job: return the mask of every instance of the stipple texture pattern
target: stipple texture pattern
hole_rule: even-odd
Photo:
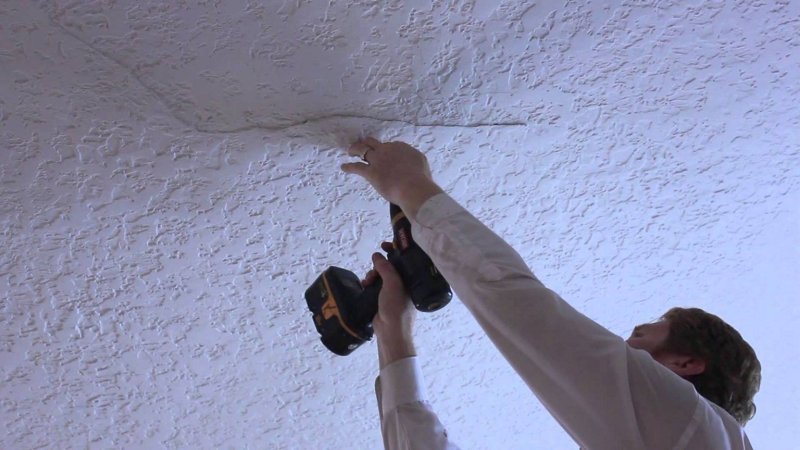
[[[757,417],[747,429],[757,448],[790,448],[799,441],[796,388],[800,279],[800,109],[800,2],[491,0],[219,2],[0,0],[0,401],[0,448],[169,448],[370,449],[382,447],[372,387],[378,364],[373,344],[344,359],[330,355],[318,341],[302,297],[305,287],[329,264],[365,273],[370,255],[389,234],[388,207],[362,181],[339,173],[343,147],[362,134],[408,141],[427,152],[439,183],[521,252],[539,277],[588,315],[621,334],[677,305],[697,305],[719,314],[738,327],[760,354],[765,375]],[[432,401],[452,438],[466,449],[574,448],[570,441],[485,338],[457,300],[443,312],[419,317],[419,347]]]

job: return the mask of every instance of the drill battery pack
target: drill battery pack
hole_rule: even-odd
[[[357,275],[350,271],[335,266],[331,266],[320,275],[317,279],[305,292],[305,298],[309,309],[312,313],[315,326],[325,347],[337,355],[345,356],[373,337],[372,319],[377,312],[377,294],[380,289],[380,282],[363,289]]]

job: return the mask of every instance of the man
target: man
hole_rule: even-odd
[[[538,280],[514,250],[460,206],[434,182],[425,155],[404,142],[382,143],[370,137],[351,145],[348,153],[364,161],[342,164],[342,171],[363,176],[386,200],[399,205],[410,219],[415,240],[425,250],[501,353],[560,424],[583,449],[751,449],[742,426],[756,412],[752,400],[760,385],[760,365],[751,347],[727,323],[699,309],[671,309],[660,322],[637,326],[627,342],[578,312]],[[373,254],[374,268],[362,282],[368,286],[380,276],[383,280],[378,315],[372,320],[379,347],[380,373],[376,386],[385,446],[389,449],[456,449],[425,399],[412,336],[415,313],[396,271],[380,253]]]

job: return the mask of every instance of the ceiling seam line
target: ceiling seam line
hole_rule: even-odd
[[[65,28],[48,12],[46,12],[51,22],[66,35],[82,44],[92,52],[105,58],[119,66],[142,87],[156,97],[171,117],[183,125],[199,133],[212,134],[232,134],[261,129],[268,131],[282,131],[290,128],[334,118],[353,118],[373,120],[383,122],[398,122],[417,127],[466,128],[501,127],[527,127],[527,123],[519,121],[513,122],[499,122],[495,123],[485,122],[480,122],[464,124],[453,124],[441,122],[418,123],[399,119],[391,119],[362,115],[343,113],[331,114],[318,117],[304,119],[281,126],[269,126],[261,124],[254,124],[229,130],[218,130],[204,129],[181,118],[157,90],[143,82],[133,69]]]

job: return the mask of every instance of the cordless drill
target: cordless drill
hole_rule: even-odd
[[[346,356],[373,336],[372,320],[378,311],[378,298],[382,285],[381,278],[365,288],[361,287],[360,279],[355,273],[332,265],[321,274],[305,292],[305,298],[309,309],[313,314],[314,323],[324,345],[335,354]],[[412,239],[410,222],[399,206],[390,203],[390,213],[393,231],[393,250],[388,253],[388,260],[399,273],[416,309],[423,312],[430,312],[440,309],[450,302],[452,294],[449,284],[439,272],[429,257]]]

